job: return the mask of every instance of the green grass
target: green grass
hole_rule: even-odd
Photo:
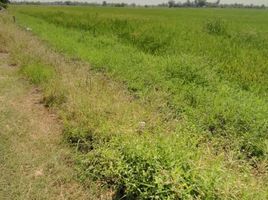
[[[79,86],[76,91],[68,89],[65,85],[61,85],[62,90],[66,91],[74,105],[71,110],[63,109],[66,123],[65,136],[76,148],[81,150],[81,167],[86,177],[91,177],[115,185],[119,196],[129,199],[189,199],[193,198],[212,199],[218,198],[243,199],[264,199],[267,195],[267,184],[260,185],[267,180],[267,168],[262,176],[258,169],[267,164],[268,143],[267,132],[268,128],[267,119],[268,107],[267,100],[268,78],[268,61],[267,57],[268,49],[268,14],[266,10],[227,9],[150,9],[79,7],[16,6],[10,9],[16,15],[20,25],[32,28],[33,32],[46,41],[56,50],[74,59],[80,59],[90,63],[95,72],[104,73],[125,86],[139,107],[132,104],[116,107],[118,102],[107,96],[94,100],[91,92],[87,93],[85,89],[90,86]],[[144,130],[137,125],[143,121],[147,124]],[[54,97],[59,93],[53,90]],[[139,113],[135,119],[134,111]],[[101,107],[94,107],[94,102]],[[95,90],[97,97],[100,91]],[[59,78],[65,74],[57,74]],[[155,120],[154,115],[158,116]]]
[[[53,68],[48,67],[40,65],[41,64],[34,64],[36,65],[31,65],[23,66],[21,69],[21,73],[25,75],[32,83],[36,84],[40,84],[48,82],[53,76],[54,74]]]
[[[63,140],[61,128],[61,123],[55,119],[55,115],[49,111],[40,103],[42,100],[42,95],[37,88],[46,88],[55,77],[55,68],[47,63],[51,56],[45,56],[35,55],[45,47],[39,44],[37,39],[19,29],[12,21],[11,17],[5,13],[0,13],[0,90],[0,199],[14,199],[18,200],[33,199],[45,199],[49,200],[58,199],[111,199],[110,191],[104,190],[99,185],[89,181],[81,183],[77,177],[79,173],[75,169],[74,163],[76,155]],[[39,85],[34,87],[29,82]],[[24,75],[29,81],[22,78]],[[40,63],[40,58],[44,59]]]

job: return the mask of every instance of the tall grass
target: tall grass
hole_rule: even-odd
[[[137,9],[37,7],[14,7],[14,11],[22,25],[31,27],[34,32],[51,44],[54,48],[71,56],[91,63],[94,70],[105,73],[124,84],[133,98],[121,104],[109,90],[104,90],[108,95],[99,94],[98,86],[92,90],[92,81],[85,85],[81,84],[74,91],[62,83],[60,87],[68,91],[64,103],[71,101],[71,108],[64,109],[66,124],[65,131],[66,139],[82,152],[80,162],[85,177],[92,177],[115,185],[119,196],[128,199],[188,199],[197,198],[206,199],[227,198],[240,199],[263,198],[268,185],[258,188],[255,183],[260,179],[259,175],[253,175],[252,171],[256,171],[267,162],[267,132],[268,128],[267,119],[268,108],[267,101],[267,65],[268,39],[265,27],[267,13],[262,11],[193,9],[165,10],[157,9],[153,10]],[[63,92],[58,92],[59,83],[57,82],[48,93],[49,105],[53,105],[54,97]],[[72,68],[75,77],[69,80],[83,81]],[[114,90],[120,92],[122,88]],[[267,176],[266,171],[263,180]]]

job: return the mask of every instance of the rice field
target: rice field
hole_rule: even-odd
[[[82,173],[81,178],[95,180],[114,189],[117,198],[128,199],[266,199],[268,195],[268,101],[267,97],[268,87],[268,10],[240,9],[205,9],[127,8],[93,7],[41,6],[11,6],[10,11],[16,18],[17,23],[23,28],[27,27],[50,47],[69,58],[91,64],[81,77],[74,71],[69,83],[60,81],[64,75],[56,70],[50,82],[47,80],[50,73],[46,73],[46,82],[43,86],[47,96],[45,100],[49,106],[60,111],[65,126],[64,133],[67,141],[79,152],[78,167]],[[99,85],[95,79],[90,77],[91,73],[106,77],[104,83],[111,82],[107,87]],[[36,74],[33,65],[27,72],[27,77]],[[87,84],[80,83],[84,77]],[[38,83],[42,81],[38,75]],[[68,88],[71,83],[73,90]]]

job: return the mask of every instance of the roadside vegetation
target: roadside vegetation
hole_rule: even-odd
[[[3,7],[5,10],[8,6],[9,1],[7,0],[0,0],[0,11]]]
[[[67,65],[60,58],[51,60],[45,49],[35,51],[30,48],[36,44],[29,41],[18,45],[18,52],[25,46],[27,59],[14,51],[13,57],[22,67],[21,71],[35,84],[41,84],[45,95],[44,102],[48,107],[57,110],[63,121],[65,138],[79,153],[77,164],[81,172],[81,180],[89,179],[98,181],[115,189],[117,198],[137,199],[266,199],[268,194],[267,158],[268,148],[267,99],[268,79],[267,74],[268,58],[267,12],[259,10],[230,10],[190,9],[171,10],[159,9],[134,9],[75,7],[16,6],[11,9],[22,29],[28,27],[58,53],[62,53],[77,65]]]
[[[81,184],[77,176],[79,175],[75,169],[74,159],[76,154],[63,140],[62,125],[55,113],[46,109],[42,103],[42,94],[40,89],[50,80],[56,75],[52,66],[40,61],[40,57],[52,61],[56,59],[55,54],[47,48],[35,38],[19,28],[14,24],[11,16],[6,13],[0,13],[0,122],[0,199],[5,200],[14,199],[18,200],[39,199],[55,200],[64,199],[92,200],[97,199],[107,200],[112,198],[111,190],[106,190],[97,183],[90,181],[85,181]],[[32,59],[34,57],[29,50],[34,51],[36,57]],[[40,53],[46,48],[46,54]],[[64,60],[62,57],[62,62],[64,65]],[[25,77],[29,77],[28,81]]]

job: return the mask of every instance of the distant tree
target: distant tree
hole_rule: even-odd
[[[114,6],[117,7],[126,7],[128,5],[125,3],[115,3]]]
[[[170,0],[169,2],[168,0],[168,4],[169,8],[174,7],[175,7],[176,4],[174,0]]]
[[[220,3],[220,0],[216,0],[215,2],[206,2],[206,6],[209,7],[219,7]]]
[[[190,7],[191,5],[191,4],[190,0],[188,0],[183,4],[187,7]]]
[[[64,4],[67,5],[71,5],[73,3],[70,1],[65,1]]]
[[[195,3],[196,7],[201,7],[205,6],[207,2],[205,1],[207,0],[195,0]]]
[[[103,1],[102,4],[102,6],[107,6],[107,2],[105,1]]]

